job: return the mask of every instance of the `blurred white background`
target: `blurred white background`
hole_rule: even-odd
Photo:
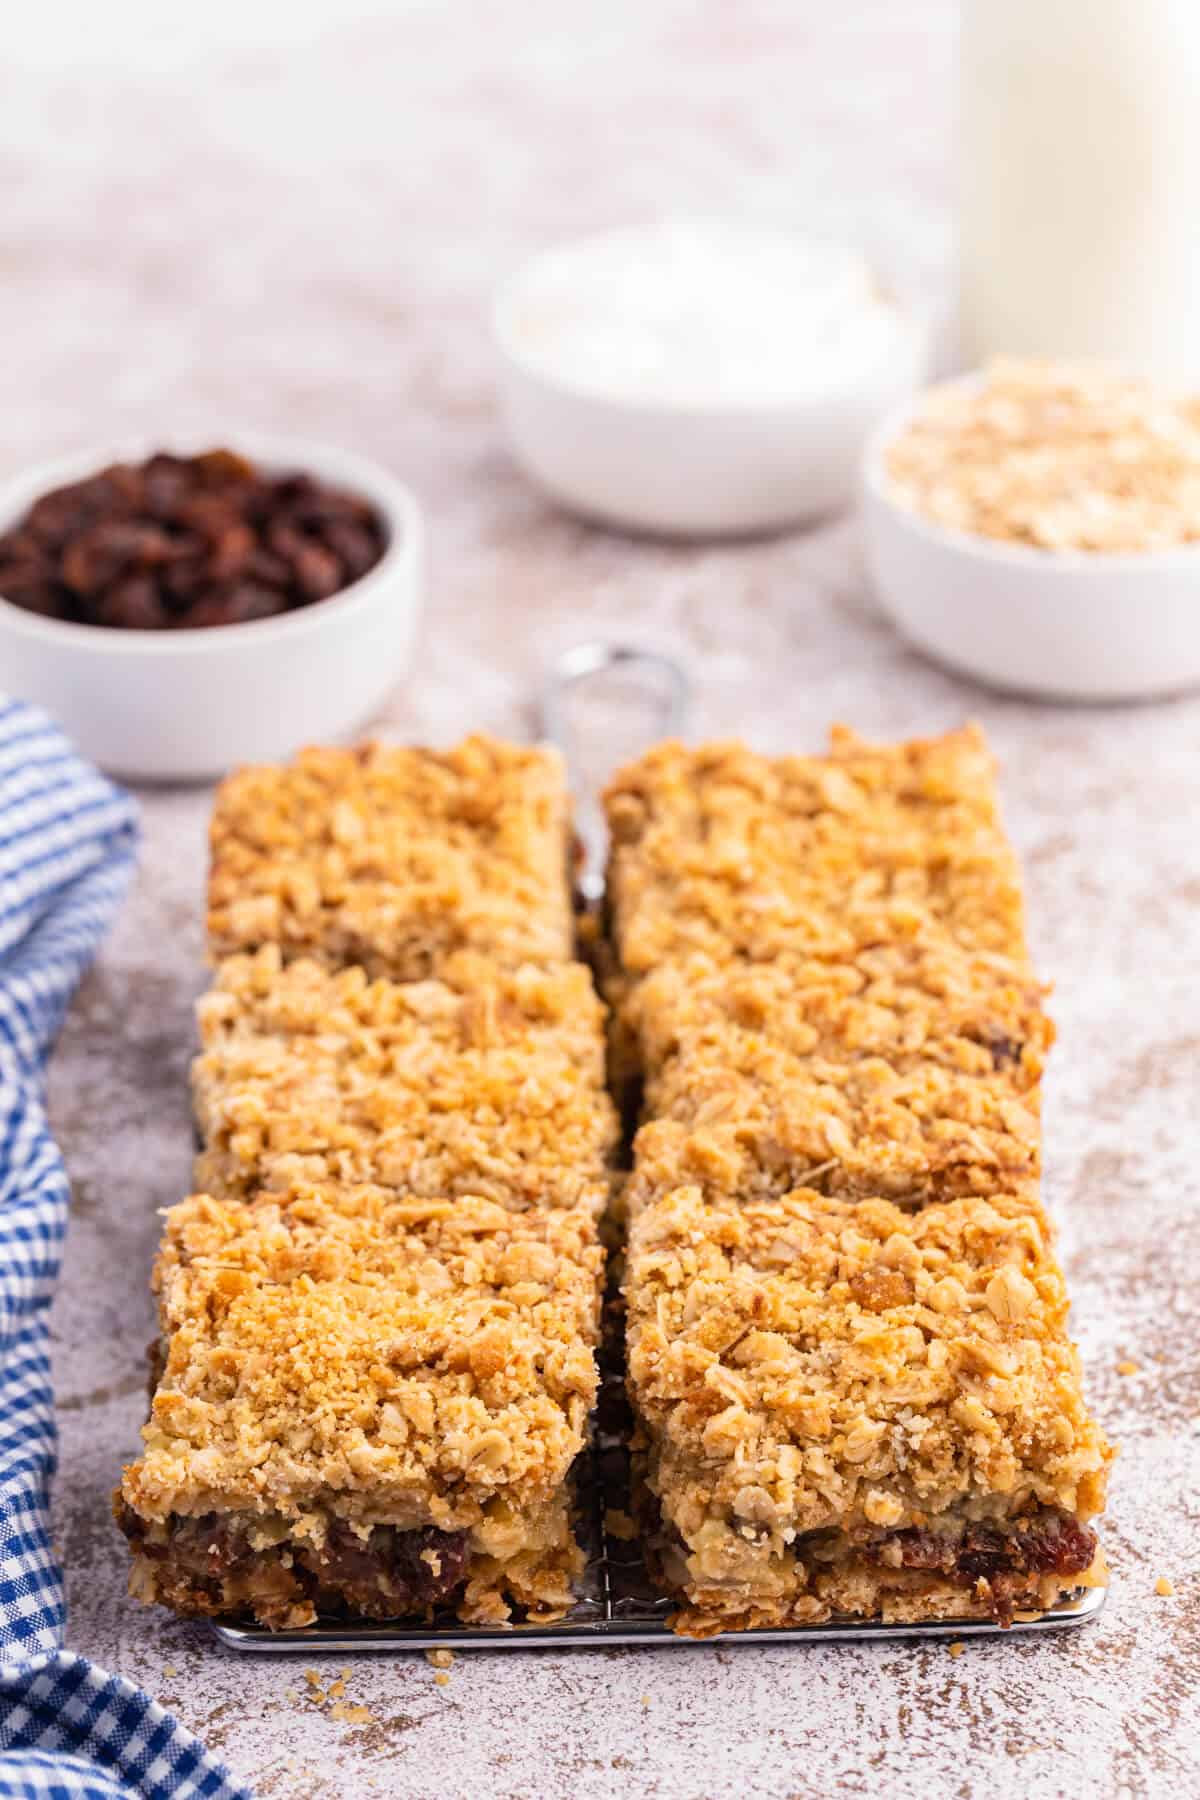
[[[247,4],[218,0],[187,8],[122,0],[100,7],[58,2],[9,12],[0,82],[0,459],[8,467],[29,449],[72,444],[118,426],[242,418],[361,436],[438,476],[448,450],[444,428],[430,436],[427,414],[472,414],[476,436],[488,377],[481,320],[488,292],[526,250],[588,226],[638,220],[667,209],[758,213],[864,243],[905,286],[936,297],[947,269],[948,235],[942,199],[953,49],[951,0],[753,1],[743,5],[655,0],[507,0],[487,8],[460,1]]]

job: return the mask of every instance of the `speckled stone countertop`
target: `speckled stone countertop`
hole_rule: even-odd
[[[141,1424],[156,1210],[185,1192],[190,1152],[186,1082],[192,998],[202,982],[200,923],[207,793],[148,791],[139,886],[73,1009],[52,1072],[52,1108],[76,1184],[73,1223],[54,1327],[62,1444],[58,1507],[76,1647],[146,1684],[265,1796],[660,1797],[1178,1795],[1200,1792],[1200,1653],[1196,1625],[1200,1466],[1198,1104],[1200,1089],[1200,702],[1081,711],[998,700],[936,671],[900,644],[864,591],[853,521],[753,545],[701,549],[640,545],[568,521],[528,490],[505,459],[493,416],[482,307],[493,283],[525,251],[572,230],[676,207],[761,213],[860,238],[914,292],[935,298],[948,284],[952,9],[947,0],[750,0],[736,8],[671,0],[509,0],[500,8],[311,3],[290,8],[282,46],[223,0],[199,25],[131,1],[98,12],[68,71],[49,47],[5,57],[0,473],[34,454],[128,430],[287,428],[373,450],[426,497],[435,552],[427,624],[416,663],[383,723],[396,736],[445,740],[470,727],[528,734],[532,685],[549,653],[588,636],[632,633],[685,654],[698,686],[700,731],[747,734],[762,748],[817,747],[834,716],[882,738],[981,718],[1001,757],[1008,820],[1026,859],[1033,933],[1061,1031],[1047,1092],[1048,1196],[1061,1221],[1091,1399],[1121,1447],[1105,1534],[1115,1582],[1104,1619],[1075,1635],[944,1647],[706,1648],[461,1656],[442,1685],[424,1658],[354,1660],[344,1700],[372,1714],[357,1724],[313,1703],[296,1662],[223,1654],[205,1633],[131,1603],[107,1497]]]

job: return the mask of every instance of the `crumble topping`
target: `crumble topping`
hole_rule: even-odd
[[[617,1126],[604,1083],[604,1018],[587,970],[574,963],[568,863],[569,812],[560,758],[475,736],[449,752],[380,748],[305,751],[287,768],[242,769],[219,790],[211,831],[210,951],[224,960],[199,1010],[202,1045],[192,1079],[202,1142],[196,1193],[168,1212],[155,1272],[162,1330],[142,1457],[125,1470],[115,1513],[133,1548],[132,1591],[191,1615],[246,1612],[279,1630],[310,1623],[321,1613],[403,1618],[450,1605],[462,1620],[555,1619],[569,1608],[583,1559],[574,1535],[572,1474],[598,1388],[595,1355],[603,1266],[598,1220],[608,1200]]]
[[[590,1214],[571,1211],[515,1214],[482,1199],[402,1200],[382,1189],[301,1186],[285,1196],[265,1196],[250,1205],[196,1195],[170,1211],[155,1275],[166,1355],[139,1461],[125,1471],[124,1498],[145,1519],[239,1509],[273,1515],[322,1534],[314,1511],[365,1523],[472,1525],[501,1493],[507,1507],[541,1506],[563,1482],[580,1447],[597,1382],[593,1350],[602,1259]]]
[[[638,1502],[660,1579],[682,1602],[676,1628],[695,1632],[850,1615],[901,1619],[1011,1615],[1104,1575],[1093,1532],[1111,1452],[1083,1406],[1062,1281],[1038,1193],[1040,1072],[1053,1034],[1026,954],[1019,876],[998,820],[991,757],[973,729],[883,750],[838,730],[829,758],[762,758],[736,745],[656,749],[613,783],[607,988],[616,1004],[616,1076],[637,1079],[646,1112],[621,1206],[628,1212],[629,1383],[639,1421]],[[232,951],[200,1009],[203,1048],[193,1076],[204,1147],[197,1193],[169,1212],[157,1266],[163,1364],[140,1461],[126,1471],[118,1512],[134,1546],[137,1591],[189,1612],[249,1607],[269,1625],[304,1624],[320,1609],[389,1617],[448,1603],[466,1620],[562,1614],[581,1560],[571,1529],[571,1471],[595,1397],[601,1224],[617,1127],[602,1085],[602,1012],[586,972],[569,963],[565,802],[557,760],[475,739],[453,752],[306,752],[289,771],[245,771],[225,787],[213,827],[212,946]]]
[[[1084,1406],[1063,1287],[1038,1189],[1040,1075],[1054,1033],[1027,957],[1018,869],[998,818],[992,761],[978,731],[876,750],[838,729],[828,759],[763,758],[735,745],[660,747],[619,775],[607,796],[612,837],[605,986],[617,1010],[613,1061],[643,1120],[621,1202],[627,1217],[628,1382],[638,1424],[638,1503],[655,1573],[680,1602],[675,1628],[693,1635],[846,1616],[904,1620],[1012,1616],[1105,1577],[1090,1518],[1101,1510],[1109,1448]]]
[[[770,961],[783,952],[836,960],[877,945],[946,936],[963,949],[1025,961],[1023,907],[1016,862],[998,821],[992,758],[978,729],[970,727],[937,739],[878,749],[837,727],[829,757],[763,757],[734,742],[694,748],[667,742],[622,771],[607,790],[606,807],[611,835],[609,899],[622,983],[628,987],[667,960],[702,952],[721,963]]]
[[[305,1181],[373,1182],[432,1198],[471,1193],[521,1206],[586,1204],[602,1210],[617,1136],[616,1115],[603,1085],[603,1017],[587,971],[580,965],[500,972],[461,957],[448,965],[461,990],[441,980],[399,985],[353,969],[330,974],[309,959],[282,967],[278,946],[267,946],[252,957],[232,957],[219,967],[213,988],[198,1006],[203,1051],[192,1068],[195,1109],[206,1147],[195,1165],[198,1188],[233,1195]]]
[[[954,1616],[945,1595],[957,1593],[959,1612],[1004,1610],[1013,1596],[1005,1582],[998,1602],[989,1579],[1016,1562],[1025,1592],[1061,1592],[1065,1578],[1030,1556],[1005,1559],[1004,1542],[978,1540],[985,1527],[1004,1540],[1046,1509],[1073,1525],[1101,1510],[1109,1450],[1082,1402],[1078,1359],[1066,1333],[1067,1302],[1061,1274],[1048,1248],[1040,1207],[1021,1195],[955,1200],[910,1214],[883,1200],[845,1201],[802,1190],[772,1202],[704,1199],[696,1188],[680,1188],[643,1202],[630,1220],[629,1283],[629,1382],[650,1441],[646,1474],[671,1541],[664,1567],[688,1604],[687,1630],[723,1616],[818,1618],[843,1609],[901,1617]],[[902,1532],[944,1533],[945,1552],[906,1553]],[[974,1577],[959,1545],[970,1527],[977,1556],[994,1556]]]
[[[883,1200],[849,1202],[802,1190],[775,1201],[705,1200],[695,1188],[680,1188],[645,1202],[631,1217],[629,1253],[630,1376],[641,1411],[662,1435],[664,1457],[682,1478],[663,1497],[689,1541],[701,1527],[695,1508],[776,1532],[920,1526],[952,1506],[984,1519],[1018,1512],[1032,1499],[1087,1518],[1099,1509],[1106,1456],[1103,1440],[1082,1405],[1078,1359],[1068,1337],[1066,1287],[1048,1245],[1040,1206],[1021,1195],[951,1201],[910,1214]]]
[[[658,1070],[680,1051],[699,1045],[767,1039],[796,1058],[840,1065],[868,1057],[885,1057],[900,1067],[922,1059],[971,1076],[1007,1069],[1023,1091],[1039,1082],[1054,1028],[1042,1008],[1044,991],[1025,963],[964,952],[951,940],[875,943],[840,961],[784,954],[768,962],[725,961],[700,955],[663,964],[640,980],[626,1010],[644,1068]]]
[[[574,938],[567,877],[569,808],[561,759],[553,750],[524,748],[477,735],[446,752],[370,744],[356,750],[308,749],[289,765],[241,768],[218,788],[210,835],[212,861],[208,900],[208,932],[214,958],[276,942],[286,958],[311,955],[331,967],[361,963],[370,974],[420,981],[457,950],[472,949],[505,966],[569,960]]]
[[[1037,1173],[1039,1161],[1038,1085],[1052,1030],[1031,979],[1002,978],[989,963],[954,972],[960,980],[949,998],[931,975],[953,961],[949,954],[877,947],[849,964],[779,961],[722,969],[700,958],[652,972],[637,990],[628,1013],[643,1052],[645,1128],[635,1157],[640,1167],[672,1154],[679,1159],[679,1181],[720,1182],[748,1193],[780,1193],[804,1184],[832,1192],[921,1200],[997,1190]]]

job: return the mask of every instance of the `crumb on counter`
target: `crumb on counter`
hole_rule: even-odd
[[[374,1715],[366,1705],[338,1702],[332,1707],[331,1716],[336,1721],[353,1724],[360,1724],[373,1722]]]
[[[1169,1578],[1160,1576],[1155,1582],[1155,1594],[1161,1597],[1169,1597],[1174,1595],[1175,1591],[1174,1584]]]
[[[449,1674],[444,1671],[439,1670],[435,1674],[434,1678],[435,1684],[441,1687],[449,1685],[450,1679]]]
[[[452,1666],[454,1661],[454,1653],[448,1649],[442,1648],[432,1648],[425,1651],[426,1660],[436,1669],[446,1670]]]
[[[1136,1361],[1129,1359],[1124,1359],[1117,1363],[1117,1372],[1123,1376],[1131,1376],[1140,1372],[1141,1365]]]
[[[963,1654],[965,1646],[961,1640],[954,1640],[948,1647],[950,1657],[957,1658]]]

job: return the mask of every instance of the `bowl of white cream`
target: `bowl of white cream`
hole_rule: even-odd
[[[495,301],[492,320],[504,420],[513,453],[528,475],[560,503],[586,516],[637,532],[713,537],[779,529],[833,512],[853,499],[863,444],[880,419],[920,384],[927,360],[926,324],[884,294],[867,261],[855,251],[774,228],[734,221],[671,220],[582,239],[538,255],[505,284]]]

